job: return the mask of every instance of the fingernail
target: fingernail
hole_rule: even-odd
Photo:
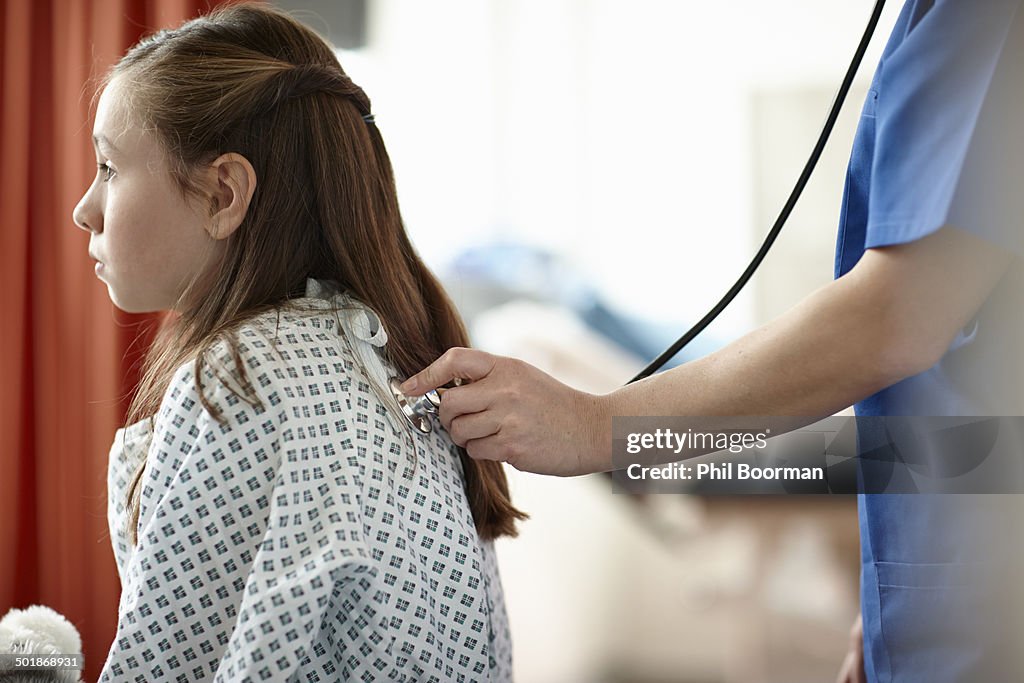
[[[415,377],[408,379],[400,385],[400,388],[403,393],[410,394],[414,391],[417,385],[417,382]]]

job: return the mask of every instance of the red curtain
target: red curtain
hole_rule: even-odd
[[[87,256],[88,235],[73,225],[71,212],[96,172],[91,142],[90,100],[96,79],[134,42],[154,29],[173,26],[210,8],[207,0],[3,0],[0,23],[0,293],[3,319],[0,323],[0,616],[11,608],[44,603],[68,617],[82,633],[86,665],[84,680],[96,680],[114,634],[119,587],[106,522],[106,460],[115,430],[122,425],[142,352],[151,340],[157,316],[129,315],[113,307]]]

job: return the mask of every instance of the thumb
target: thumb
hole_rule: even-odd
[[[452,347],[430,365],[405,381],[400,388],[405,394],[420,395],[437,388],[457,378],[473,381],[486,377],[493,369],[497,358],[491,354],[480,350],[461,347]]]

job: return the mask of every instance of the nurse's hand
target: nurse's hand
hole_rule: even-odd
[[[863,633],[862,616],[859,614],[855,622],[851,628],[850,635],[849,649],[842,665],[836,683],[866,683],[866,676],[864,667],[863,648]]]
[[[588,394],[566,386],[528,363],[472,349],[451,348],[436,361],[404,383],[401,389],[408,395],[420,395],[457,379],[469,382],[441,392],[440,419],[455,443],[464,447],[473,459],[503,461],[520,470],[549,475],[570,476],[611,469],[611,410],[605,397]]]

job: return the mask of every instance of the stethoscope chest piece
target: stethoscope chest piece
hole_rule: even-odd
[[[432,431],[432,425],[429,415],[438,413],[440,402],[440,398],[436,390],[432,390],[420,397],[409,397],[400,390],[401,381],[395,377],[390,380],[390,388],[401,410],[411,424],[421,433],[428,434]]]

